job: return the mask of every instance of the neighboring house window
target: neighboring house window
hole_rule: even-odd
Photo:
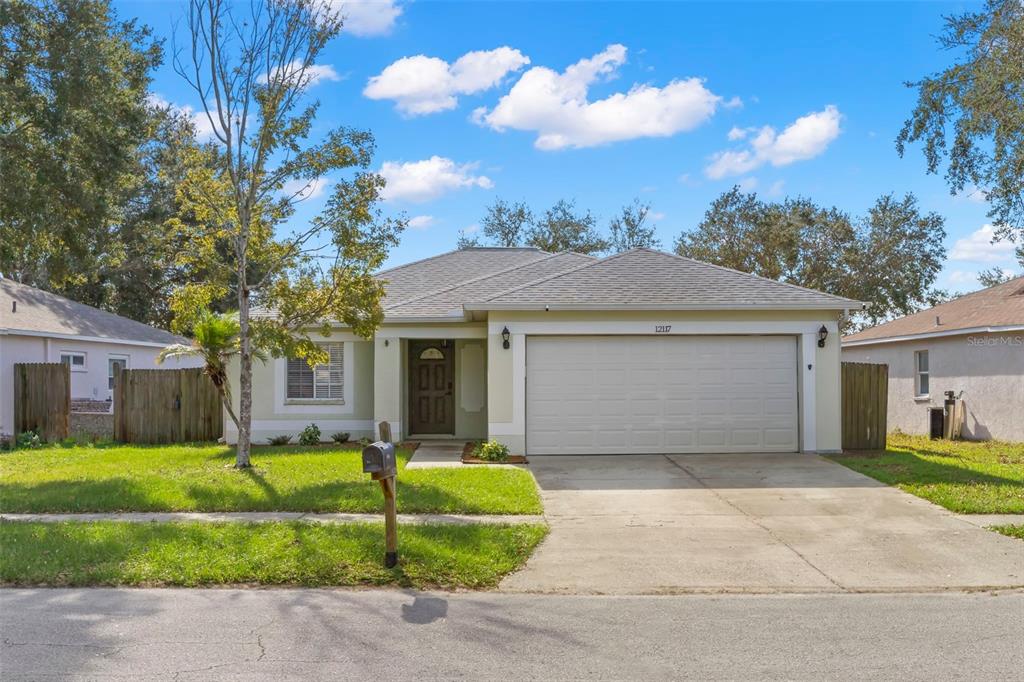
[[[85,371],[86,367],[86,354],[77,352],[61,352],[60,358],[60,362],[69,366],[72,371]]]
[[[343,399],[344,380],[343,361],[343,351],[344,347],[342,343],[321,344],[330,357],[329,363],[311,368],[305,359],[287,359],[286,399],[339,400]]]
[[[929,396],[929,364],[928,351],[915,351],[916,388],[916,396]]]
[[[113,391],[115,379],[115,375],[118,369],[127,369],[128,365],[128,358],[125,356],[110,356],[108,359],[108,388]]]

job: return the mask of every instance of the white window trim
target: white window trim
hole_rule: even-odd
[[[333,414],[354,414],[354,406],[352,388],[354,377],[353,342],[329,338],[322,343],[343,343],[343,370],[344,378],[342,390],[343,395],[342,399],[287,399],[287,358],[278,358],[274,360],[274,414],[322,414],[326,412]]]
[[[60,350],[58,356],[58,361],[63,363],[63,356],[79,356],[83,358],[83,362],[81,366],[76,366],[71,362],[68,363],[71,372],[88,372],[88,353],[83,351],[65,350]]]
[[[109,353],[107,359],[108,359],[107,368],[108,390],[111,391],[114,389],[110,385],[112,378],[110,360],[123,360],[125,365],[125,369],[130,369],[130,355],[114,353]]]
[[[913,359],[914,367],[914,395],[915,399],[930,399],[930,367],[931,369],[930,355],[927,349],[923,349],[914,351]],[[919,358],[922,353],[928,355],[928,369],[922,372],[920,369]],[[929,388],[928,392],[921,392],[921,376],[924,375],[928,377]]]

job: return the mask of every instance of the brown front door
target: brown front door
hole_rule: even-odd
[[[454,364],[454,344],[450,342],[443,345],[441,341],[409,341],[409,392],[411,423],[410,434],[454,434],[453,398]]]

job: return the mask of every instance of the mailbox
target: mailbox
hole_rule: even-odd
[[[378,441],[365,447],[362,452],[363,473],[375,474],[379,477],[395,476],[397,472],[397,467],[394,444]]]

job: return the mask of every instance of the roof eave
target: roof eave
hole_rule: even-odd
[[[468,303],[463,306],[466,311],[508,310],[537,311],[587,311],[610,310],[648,310],[652,311],[671,310],[694,310],[698,311],[719,310],[827,310],[840,311],[861,310],[865,304],[856,301],[842,302],[797,303],[779,304],[754,303],[710,304],[640,304],[587,304],[577,303],[569,304],[547,303]]]
[[[843,348],[890,343],[894,343],[952,336],[958,336],[970,334],[993,333],[1000,333],[1018,331],[1024,331],[1024,324],[1012,325],[988,326],[969,327],[946,330],[925,332],[914,334],[895,335],[875,338],[865,339],[842,340],[841,344]]]

